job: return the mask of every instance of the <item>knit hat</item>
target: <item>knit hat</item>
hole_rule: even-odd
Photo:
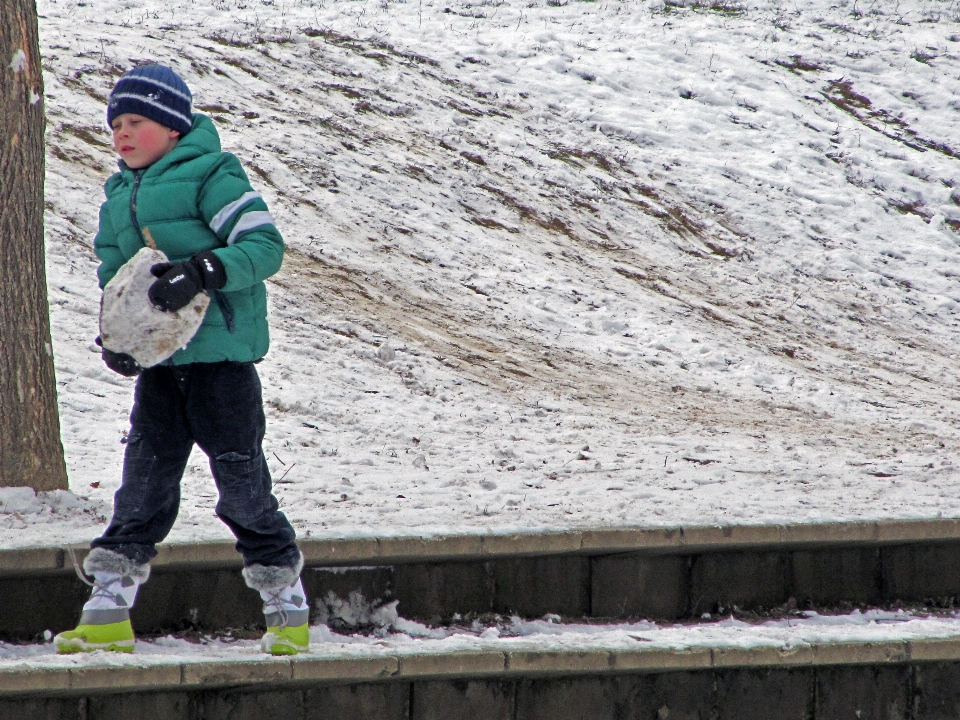
[[[125,113],[131,113],[143,116],[183,135],[189,133],[193,124],[191,109],[192,95],[186,83],[170,68],[158,65],[144,65],[132,69],[121,77],[110,95],[107,114],[108,125],[112,125],[114,118]]]

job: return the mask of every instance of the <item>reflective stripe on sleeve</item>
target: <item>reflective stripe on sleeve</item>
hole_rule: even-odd
[[[237,236],[242,233],[257,227],[274,224],[274,219],[270,212],[266,211],[254,211],[246,213],[242,216],[234,227],[227,240],[227,245],[232,245],[235,241]]]
[[[209,224],[210,228],[217,234],[223,226],[234,214],[238,210],[244,205],[253,200],[261,198],[260,193],[253,191],[249,191],[236,200],[223,207],[213,218]]]

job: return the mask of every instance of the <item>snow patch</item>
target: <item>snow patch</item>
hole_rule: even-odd
[[[0,489],[0,514],[8,514],[33,515],[54,513],[85,508],[87,504],[70,491],[58,490],[38,493],[29,487],[8,487]]]
[[[13,55],[11,62],[9,64],[10,69],[15,73],[23,72],[28,67],[28,59],[26,54],[22,49],[18,49]]]

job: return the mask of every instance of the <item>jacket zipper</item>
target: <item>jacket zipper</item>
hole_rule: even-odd
[[[130,206],[130,214],[132,223],[136,230],[143,246],[146,247],[147,243],[137,218],[137,207],[136,202],[139,186],[144,173],[143,171],[140,172],[134,171],[135,179],[131,193]],[[232,334],[235,329],[234,319],[235,315],[232,307],[226,297],[219,291],[214,291],[214,296],[224,318],[228,332]]]
[[[130,205],[130,214],[132,223],[136,230],[143,246],[146,248],[147,244],[137,218],[137,207],[136,203],[139,186],[144,173],[141,171],[134,171],[135,178],[131,194]]]

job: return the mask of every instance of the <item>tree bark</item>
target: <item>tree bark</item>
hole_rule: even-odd
[[[67,489],[67,478],[60,433],[44,261],[43,204],[45,121],[36,0],[0,0],[0,486],[30,486],[37,490]]]

